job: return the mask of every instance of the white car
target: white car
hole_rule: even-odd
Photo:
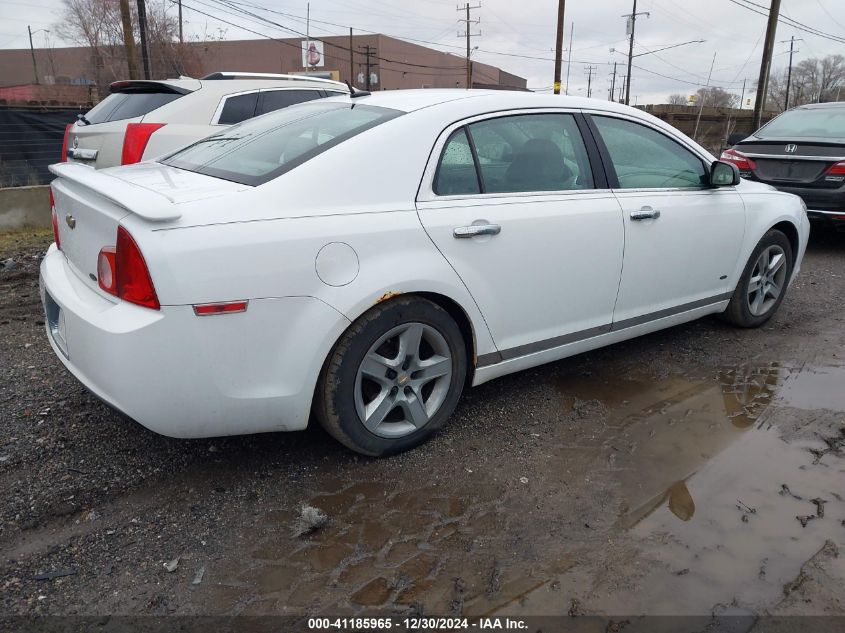
[[[295,106],[233,127],[157,161],[95,172],[74,164],[52,165],[56,240],[40,266],[47,333],[58,358],[92,392],[150,429],[169,436],[200,437],[304,429],[312,416],[345,445],[367,455],[387,455],[417,445],[445,423],[466,386],[712,314],[720,314],[741,327],[760,326],[778,309],[804,255],[810,225],[800,198],[740,179],[736,166],[721,162],[673,128],[636,109],[598,100],[500,91],[387,91],[359,98],[328,99]]]
[[[61,161],[79,162],[98,169],[150,160],[217,132],[223,127],[239,123],[253,117],[296,104],[320,98],[349,94],[349,87],[339,82],[315,77],[253,73],[218,72],[199,79],[183,77],[177,79],[116,81],[109,86],[111,94],[71,125],[66,125]]]

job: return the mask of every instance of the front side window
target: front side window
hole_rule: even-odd
[[[621,119],[602,116],[592,116],[608,151],[621,189],[652,188],[700,188],[708,184],[708,175],[703,162],[692,152],[663,134],[644,125]]]
[[[338,144],[402,114],[398,110],[353,103],[336,103],[316,101],[280,110],[227,129],[184,148],[162,159],[162,163],[178,168],[249,185],[260,185],[296,167]]]
[[[481,121],[468,126],[476,151],[484,193],[536,192],[591,189],[594,185],[586,149],[573,115],[569,114],[534,114],[503,117]]]

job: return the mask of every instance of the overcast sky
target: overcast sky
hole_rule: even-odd
[[[638,11],[651,13],[649,17],[640,16],[637,23],[635,55],[692,40],[707,40],[656,53],[637,56],[633,63],[632,103],[664,102],[671,93],[689,94],[705,83],[716,52],[712,83],[739,94],[747,77],[749,92],[757,78],[766,24],[766,18],[736,4],[747,0],[638,0]],[[471,13],[482,21],[471,28],[482,33],[472,42],[479,47],[473,57],[527,78],[530,89],[552,89],[557,2],[553,0],[481,0],[481,7]],[[440,50],[463,54],[464,41],[456,33],[464,28],[454,0],[313,0],[310,4],[312,38],[324,34],[347,34],[348,27],[414,40]],[[588,66],[594,66],[593,97],[607,98],[614,60],[623,74],[627,51],[624,14],[632,11],[629,0],[568,0],[567,5],[565,48],[569,47],[570,26],[574,23],[569,88],[570,94],[586,95]],[[28,44],[26,28],[49,29],[62,11],[62,0],[0,0],[0,48],[25,48]],[[191,7],[273,37],[293,37],[291,32],[239,15],[216,0],[183,0],[186,35],[195,36],[224,29],[226,39],[250,39],[260,36],[193,11]],[[840,11],[844,0],[782,0],[782,15],[826,33],[845,38],[845,15]],[[300,0],[229,0],[297,31],[305,31],[306,1]],[[780,23],[776,40],[803,37],[796,45],[795,61],[845,51],[845,45]],[[788,43],[776,43],[774,68],[788,65]],[[35,47],[44,46],[44,32],[34,34]],[[259,10],[255,5],[297,16],[289,17]],[[769,0],[752,0],[755,4],[768,6]]]

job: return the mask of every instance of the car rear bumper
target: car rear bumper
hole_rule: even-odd
[[[350,322],[340,313],[318,299],[305,296],[251,300],[245,313],[197,317],[190,306],[164,306],[158,311],[104,298],[85,285],[71,270],[63,253],[52,245],[41,265],[41,294],[47,315],[46,328],[50,344],[66,368],[95,395],[151,430],[170,437],[205,437],[303,429],[307,424],[314,387],[327,351]]]

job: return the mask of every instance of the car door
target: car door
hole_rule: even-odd
[[[609,330],[622,266],[623,228],[620,208],[599,170],[595,147],[584,142],[585,122],[579,113],[533,111],[475,119],[447,128],[438,141],[418,198],[418,216],[433,242],[456,270],[479,306],[503,360],[549,349]]]
[[[611,186],[622,207],[625,226],[625,248],[622,276],[613,320],[615,329],[728,299],[732,290],[729,277],[735,268],[743,240],[745,221],[744,204],[734,187],[709,187],[709,165],[703,156],[662,130],[624,117],[591,115],[591,119],[606,165]]]

